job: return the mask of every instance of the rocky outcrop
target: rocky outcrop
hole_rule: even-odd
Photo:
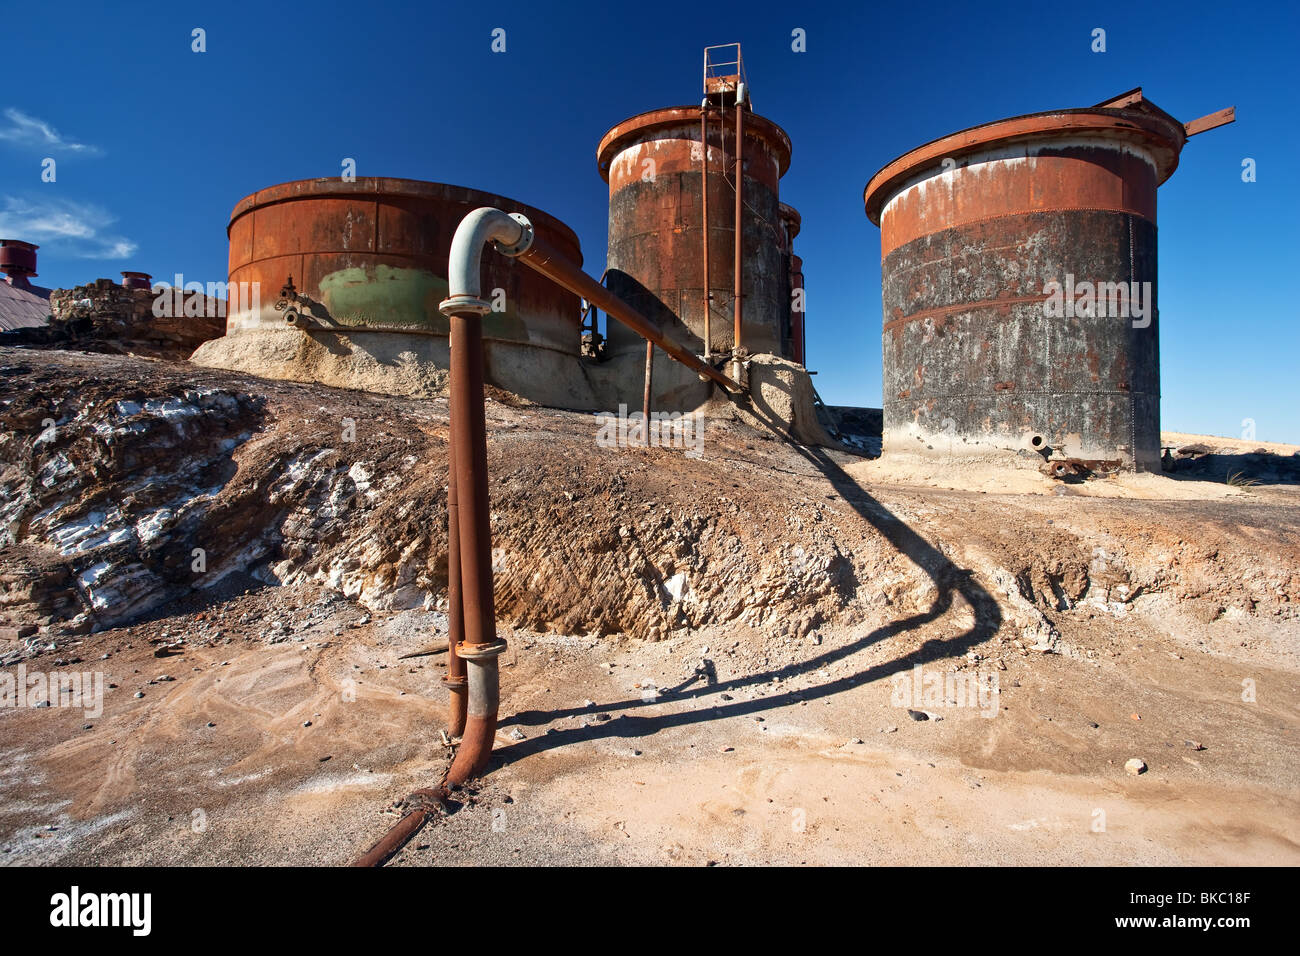
[[[4,344],[143,356],[179,360],[187,359],[202,343],[225,334],[225,302],[198,292],[159,293],[146,289],[127,288],[106,278],[86,285],[52,291],[50,298],[51,319],[47,326],[23,329],[7,334]]]
[[[416,401],[254,379],[220,372],[102,357],[9,352],[0,352],[5,381],[0,396],[0,624],[36,623],[50,633],[122,624],[235,576],[272,583],[314,582],[378,610],[431,606],[446,598],[446,401]],[[847,551],[820,501],[801,494],[791,501],[784,473],[754,475],[738,490],[724,457],[688,458],[681,449],[600,447],[591,415],[515,408],[489,400],[491,485],[498,613],[507,622],[580,633],[626,633],[655,638],[674,629],[728,621],[803,634],[851,602],[870,549]]]
[[[699,449],[602,444],[596,417],[487,399],[496,610],[503,625],[587,635],[622,634],[655,639],[717,624],[794,642],[836,622],[927,618],[961,595],[981,634],[1009,623],[1036,649],[1054,648],[1062,620],[1102,613],[1121,616],[1153,594],[1204,611],[1204,618],[1250,616],[1285,623],[1296,618],[1300,579],[1286,507],[1257,503],[1097,502],[1095,514],[1072,499],[893,490],[878,496],[850,480],[832,453],[784,443],[771,428],[706,418]],[[27,641],[130,622],[216,590],[310,583],[378,611],[440,606],[447,594],[446,401],[373,395],[125,357],[0,349],[0,635],[21,629]]]

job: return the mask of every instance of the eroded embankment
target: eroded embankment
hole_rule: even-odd
[[[600,448],[592,416],[513,406],[505,398],[487,403],[497,610],[504,622],[540,630],[659,638],[677,630],[732,623],[795,638],[868,607],[920,612],[954,588],[971,600],[988,593],[1004,619],[1043,650],[1056,640],[1054,616],[1081,606],[1121,615],[1137,598],[1164,594],[1201,621],[1236,615],[1293,622],[1300,586],[1293,509],[1269,499],[1177,505],[1186,512],[1170,516],[1160,503],[965,495],[896,487],[873,493],[848,477],[851,456],[796,448],[732,422],[710,422],[702,458],[675,449]],[[249,575],[268,583],[315,582],[377,610],[437,605],[446,588],[446,405],[278,382],[133,358],[5,350],[0,404],[0,623],[38,631],[21,647],[0,648],[13,657],[56,635],[123,624],[198,591],[245,586]]]

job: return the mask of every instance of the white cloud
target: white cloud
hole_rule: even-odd
[[[0,236],[37,243],[69,257],[108,260],[130,258],[138,248],[136,243],[122,236],[106,233],[106,229],[116,221],[112,215],[96,205],[63,200],[45,199],[34,201],[12,196],[0,197]]]
[[[0,140],[19,147],[39,149],[52,152],[63,151],[78,153],[85,155],[95,155],[101,152],[98,147],[73,141],[66,138],[50,125],[15,108],[6,108],[3,115],[8,125],[0,126]]]

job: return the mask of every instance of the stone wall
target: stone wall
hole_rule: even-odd
[[[176,294],[169,291],[162,301],[161,317],[154,314],[159,292],[127,288],[112,280],[102,279],[70,289],[55,289],[50,294],[51,322],[47,328],[22,330],[19,344],[185,360],[205,341],[223,335],[225,330],[225,302],[196,292]]]

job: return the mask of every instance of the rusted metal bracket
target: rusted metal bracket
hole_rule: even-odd
[[[1235,107],[1228,107],[1213,112],[1199,118],[1183,124],[1185,135],[1189,137],[1231,123],[1235,121]],[[1095,109],[1122,109],[1145,103],[1155,110],[1155,106],[1145,99],[1140,86],[1096,105]]]
[[[1094,108],[1099,109],[1119,109],[1133,105],[1144,100],[1142,87],[1138,87],[1097,104]]]
[[[1189,137],[1230,123],[1235,122],[1235,107],[1227,107],[1201,117],[1184,124],[1185,133]]]

